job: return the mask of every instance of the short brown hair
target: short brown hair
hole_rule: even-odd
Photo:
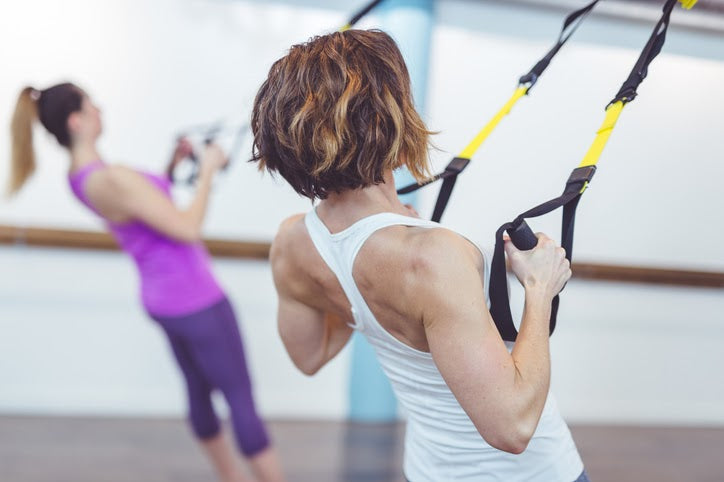
[[[384,171],[404,166],[420,181],[429,173],[428,161],[429,131],[414,108],[408,71],[398,47],[390,36],[379,30],[349,30],[312,38],[308,42],[292,46],[288,54],[274,63],[254,102],[252,128],[254,134],[253,161],[259,161],[259,168],[278,173],[300,194],[311,199],[325,199],[330,193],[360,188],[383,182]]]

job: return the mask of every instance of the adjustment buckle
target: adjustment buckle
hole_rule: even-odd
[[[519,83],[520,85],[524,85],[528,84],[528,87],[532,87],[537,81],[538,80],[538,76],[537,74],[533,72],[529,72],[519,78]]]
[[[585,191],[596,172],[596,166],[594,165],[579,167],[573,170],[566,183],[566,190],[578,190],[581,194]]]
[[[461,173],[468,165],[470,163],[470,159],[458,157],[454,157],[450,162],[445,168],[445,171],[456,175]]]
[[[584,182],[590,182],[592,179],[596,171],[596,166],[594,165],[589,166],[579,167],[573,170],[566,183],[569,184]]]

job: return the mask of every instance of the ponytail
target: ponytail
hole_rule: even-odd
[[[38,117],[37,97],[40,92],[30,87],[26,87],[20,93],[12,119],[11,124],[11,165],[10,176],[7,190],[9,195],[17,193],[35,170],[35,154],[33,148],[32,135],[33,123]]]

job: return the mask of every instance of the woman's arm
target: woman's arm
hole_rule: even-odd
[[[548,324],[552,297],[559,291],[571,273],[562,251],[548,238],[541,236],[539,244],[533,251],[524,253],[508,248],[513,268],[524,283],[526,293],[524,314],[518,338],[513,351],[509,353],[495,326],[486,305],[482,275],[482,260],[477,249],[464,239],[449,231],[433,230],[419,253],[421,270],[417,278],[416,297],[431,353],[445,381],[484,439],[492,446],[511,453],[520,453],[526,448],[538,424],[549,391],[550,369]]]
[[[337,316],[331,313],[323,313],[295,300],[287,294],[283,290],[279,292],[278,319],[278,331],[286,349],[295,366],[306,375],[313,375],[338,354],[348,341],[353,330]]]
[[[338,354],[348,341],[353,331],[338,315],[314,308],[299,299],[304,290],[302,287],[303,283],[295,276],[293,263],[287,254],[292,251],[298,241],[292,232],[302,220],[302,214],[288,218],[283,222],[271,246],[270,257],[271,268],[278,297],[278,330],[288,354],[297,368],[307,375],[313,375]]]
[[[180,210],[160,191],[142,175],[130,169],[118,166],[112,166],[107,169],[97,171],[91,174],[86,184],[86,194],[93,205],[100,213],[112,222],[117,223],[139,220],[167,236],[182,242],[193,242],[200,239],[203,220],[205,216],[212,182],[214,175],[227,161],[219,146],[209,145],[203,153],[197,189],[194,198],[188,208]]]

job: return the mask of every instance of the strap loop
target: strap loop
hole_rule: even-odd
[[[527,86],[529,91],[534,85],[549,65],[552,60],[558,52],[578,28],[587,15],[588,15],[600,0],[594,0],[587,5],[569,14],[564,21],[562,28],[557,41],[544,57],[538,61],[530,71],[519,78],[519,84]]]
[[[662,49],[672,10],[678,0],[667,0],[661,17],[628,78],[612,102],[607,106],[605,118],[591,146],[578,167],[573,170],[567,181],[562,195],[535,207],[518,216],[513,222],[502,225],[496,233],[496,243],[492,265],[489,291],[491,300],[491,314],[503,338],[508,341],[514,341],[517,336],[517,331],[513,323],[509,302],[503,236],[504,231],[512,232],[522,226],[526,218],[541,216],[563,206],[561,237],[561,246],[565,249],[567,260],[572,261],[576,209],[583,193],[592,179],[596,171],[596,165],[626,103],[633,101],[637,95],[636,89],[645,78],[649,65]],[[550,334],[555,329],[560,298],[556,296],[551,305]]]
[[[641,53],[631,72],[610,104],[620,101],[624,103],[633,101],[637,95],[637,89],[646,77],[648,73],[648,68],[651,63],[661,51],[666,39],[666,34],[669,26],[670,18],[673,9],[680,0],[667,0],[663,7],[663,13],[656,25],[654,31],[648,41]]]

